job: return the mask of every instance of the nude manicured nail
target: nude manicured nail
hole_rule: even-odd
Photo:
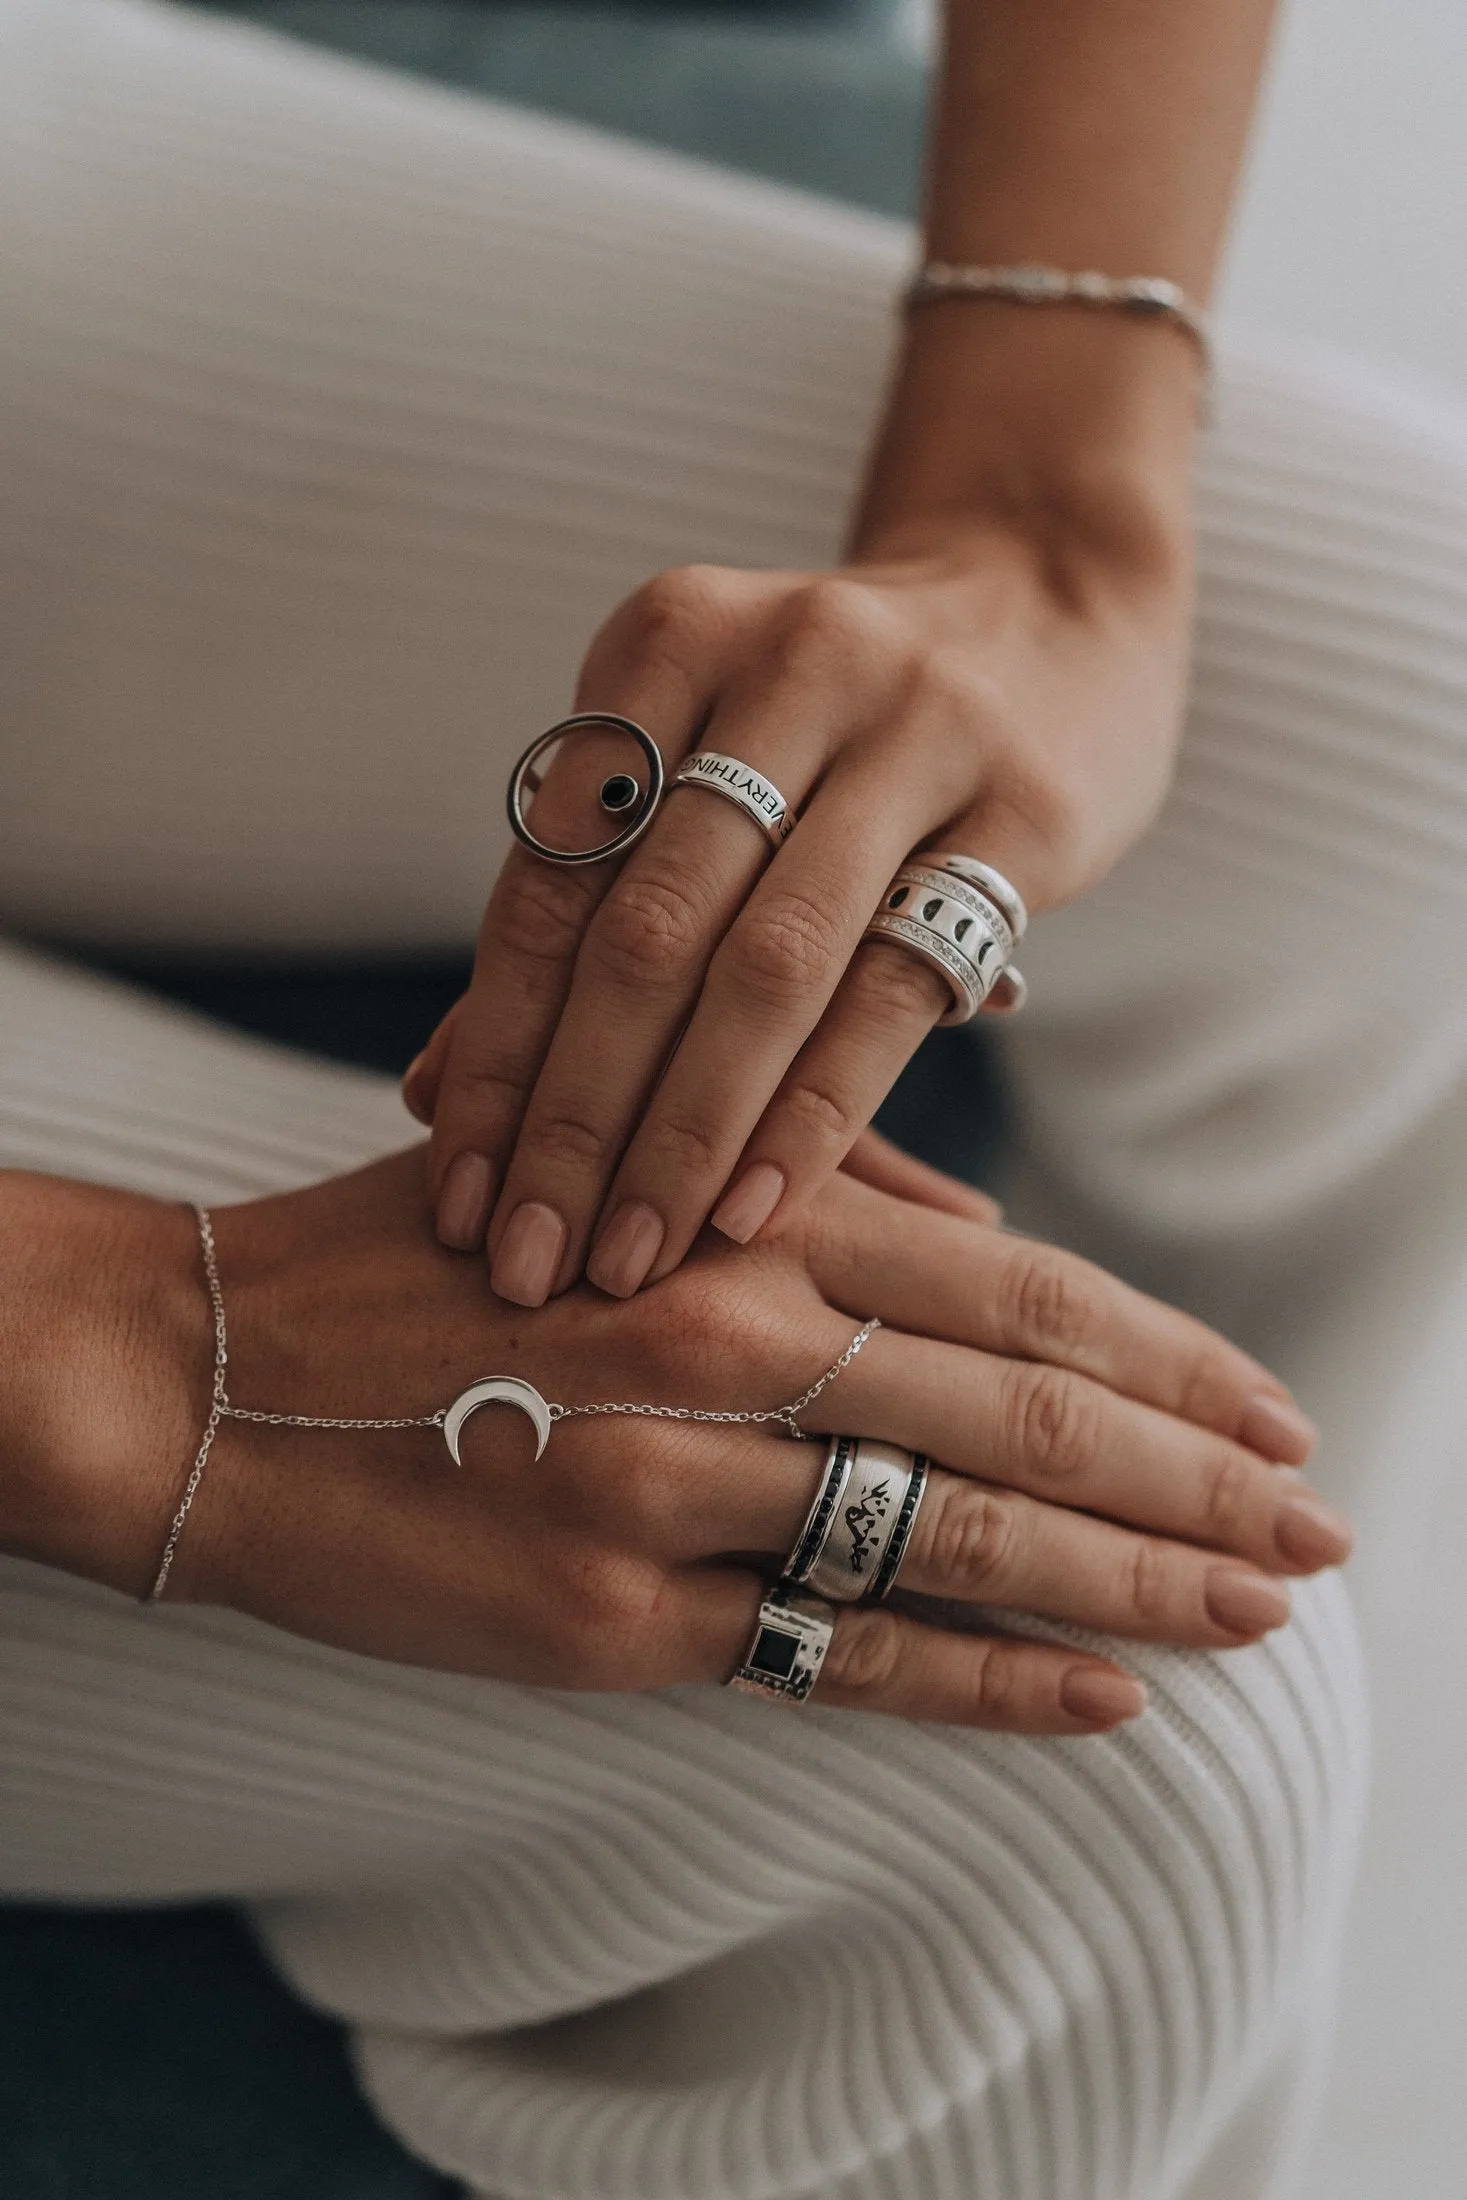
[[[737,1243],[746,1244],[773,1214],[786,1188],[786,1178],[782,1171],[770,1162],[758,1162],[748,1169],[716,1208],[711,1218],[714,1226]]]
[[[1313,1497],[1302,1495],[1288,1498],[1280,1507],[1275,1520],[1275,1546],[1288,1563],[1310,1570],[1340,1563],[1348,1556],[1353,1544],[1353,1530],[1347,1517]]]
[[[1284,1586],[1240,1568],[1215,1567],[1207,1575],[1205,1594],[1207,1612],[1215,1624],[1231,1633],[1254,1636],[1285,1624],[1290,1614],[1290,1597]]]
[[[490,1282],[498,1296],[530,1308],[542,1305],[552,1289],[565,1249],[566,1225],[556,1211],[541,1202],[527,1202],[515,1208],[491,1265]]]
[[[594,1247],[587,1265],[588,1279],[604,1292],[620,1297],[630,1297],[640,1288],[660,1251],[666,1231],[662,1218],[646,1203],[633,1201],[619,1207]]]
[[[1137,1716],[1144,1710],[1147,1700],[1146,1688],[1133,1677],[1089,1666],[1075,1666],[1066,1673],[1060,1683],[1060,1700],[1063,1708],[1073,1716],[1098,1726],[1112,1726]]]
[[[475,1252],[483,1242],[489,1216],[494,1172],[489,1158],[479,1152],[465,1151],[457,1155],[446,1172],[439,1196],[436,1218],[437,1233],[441,1242],[452,1249]]]
[[[1314,1424],[1295,1407],[1269,1394],[1259,1393],[1250,1400],[1243,1415],[1239,1430],[1239,1440],[1269,1460],[1282,1464],[1303,1465],[1313,1451],[1318,1433]]]

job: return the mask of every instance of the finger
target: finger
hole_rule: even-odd
[[[1349,1524],[1292,1476],[1280,1476],[1245,1447],[1062,1368],[997,1357],[887,1330],[878,1331],[818,1404],[823,1419],[924,1452],[954,1470],[1058,1503],[1237,1555],[1274,1572],[1311,1572],[1343,1562],[1352,1544]]]
[[[935,1471],[929,1477],[898,1578],[903,1591],[1031,1612],[1094,1630],[1180,1648],[1219,1649],[1251,1641],[1288,1622],[1291,1598],[1281,1581],[1232,1559],[1220,1560],[1188,1544],[1137,1532],[1008,1490]]]
[[[535,1305],[579,1274],[594,1223],[624,1148],[699,995],[710,960],[770,859],[770,844],[755,821],[706,788],[684,787],[670,794],[660,818],[623,867],[586,930],[559,1023],[524,1115],[490,1230],[494,1290],[517,1303]],[[592,1280],[621,1296],[635,1289],[659,1250],[658,1215],[636,1210],[602,1241]],[[795,739],[783,740],[777,785],[787,802],[798,804],[824,764],[824,741],[817,723],[807,718]],[[768,769],[760,742],[750,736],[735,754],[761,775]],[[716,713],[704,746],[715,747],[720,720]]]
[[[510,850],[490,896],[462,1014],[456,1018],[434,1116],[430,1179],[443,1241],[467,1251],[481,1243],[525,1108],[567,1000],[577,954],[590,919],[618,874],[615,861],[574,868],[554,866],[517,847]],[[716,691],[735,632],[729,618],[732,583],[720,593],[698,571],[661,575],[621,607],[592,645],[577,688],[576,709],[610,711],[647,728],[667,761],[685,752]],[[558,831],[558,803],[571,775],[558,772],[556,758],[534,802],[531,819],[553,844],[587,841],[580,830]],[[591,733],[576,742],[577,788],[596,783],[586,766],[600,738]]]
[[[872,788],[869,774],[855,764],[828,775],[713,957],[696,1009],[629,1148],[607,1197],[603,1233],[611,1234],[624,1207],[652,1213],[661,1225],[661,1246],[646,1276],[653,1281],[675,1269],[721,1194],[748,1138],[796,1055],[830,1003],[872,910],[918,826],[917,816]],[[727,1234],[751,1238],[778,1208],[784,1181],[772,1170],[743,1179],[739,1208],[722,1218]],[[937,1010],[923,973],[922,1005],[911,1017],[911,1046]],[[844,1152],[863,1122],[845,1123],[839,1149]],[[589,1272],[600,1281],[600,1262],[594,1254]]]
[[[870,1126],[859,1134],[841,1164],[845,1172],[856,1180],[890,1196],[986,1226],[996,1227],[1002,1222],[1002,1207],[994,1198],[967,1183],[914,1157]]]
[[[461,997],[440,1021],[424,1047],[409,1065],[402,1078],[402,1096],[409,1113],[423,1126],[432,1124],[455,1023],[463,1001]]]
[[[1058,1646],[952,1632],[885,1609],[841,1608],[811,1702],[1009,1733],[1076,1735],[1103,1732],[1139,1714],[1147,1698],[1141,1684],[1113,1663]],[[669,1585],[662,1601],[667,1636],[677,1641],[676,1669],[668,1672],[664,1685],[676,1680],[726,1681],[749,1648],[766,1585],[741,1569],[689,1568]],[[772,1700],[771,1715],[787,1708]]]
[[[864,942],[857,949],[820,1024],[795,1058],[739,1159],[729,1188],[711,1214],[712,1224],[736,1242],[748,1242],[770,1217],[760,1190],[777,1185],[780,1222],[789,1222],[845,1162],[862,1125],[867,1124],[916,1050],[950,1004],[951,993],[937,972],[899,947],[885,942]]]
[[[893,1327],[1067,1369],[1219,1433],[1280,1464],[1303,1465],[1317,1433],[1271,1372],[1201,1322],[1137,1291],[1089,1262],[1033,1239],[965,1224],[945,1215],[897,1207],[851,1185],[810,1240],[812,1275],[826,1296],[861,1319],[873,1313]]]

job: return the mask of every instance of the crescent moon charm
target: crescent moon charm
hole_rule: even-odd
[[[533,1422],[537,1437],[536,1461],[543,1455],[551,1431],[552,1416],[547,1402],[533,1385],[520,1378],[482,1378],[465,1389],[445,1412],[442,1433],[455,1464],[462,1464],[459,1446],[462,1430],[473,1413],[481,1407],[493,1403],[509,1404],[522,1412]]]

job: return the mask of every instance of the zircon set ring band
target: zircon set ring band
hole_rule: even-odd
[[[902,946],[939,971],[948,984],[953,1002],[941,1021],[945,1026],[966,1022],[986,1006],[1008,1013],[1022,1005],[1027,990],[1010,957],[1027,924],[1027,910],[1016,888],[991,866],[964,855],[941,853],[910,860],[899,868],[864,936]]]
[[[814,1503],[785,1569],[785,1581],[811,1589],[833,1604],[883,1600],[895,1583],[926,1487],[929,1464],[925,1457],[882,1440],[838,1435],[830,1441]]]

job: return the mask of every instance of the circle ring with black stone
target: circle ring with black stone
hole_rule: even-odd
[[[534,856],[554,864],[575,867],[603,861],[627,851],[650,828],[662,799],[667,779],[660,751],[650,734],[636,722],[614,713],[584,712],[557,722],[529,744],[517,761],[510,776],[506,801],[508,821],[517,840]],[[560,850],[537,838],[524,816],[524,802],[536,764],[547,749],[570,734],[593,728],[610,729],[634,739],[647,766],[647,787],[640,789],[631,773],[613,773],[603,783],[600,793],[601,807],[613,816],[630,809],[628,821],[606,841],[584,850]]]

